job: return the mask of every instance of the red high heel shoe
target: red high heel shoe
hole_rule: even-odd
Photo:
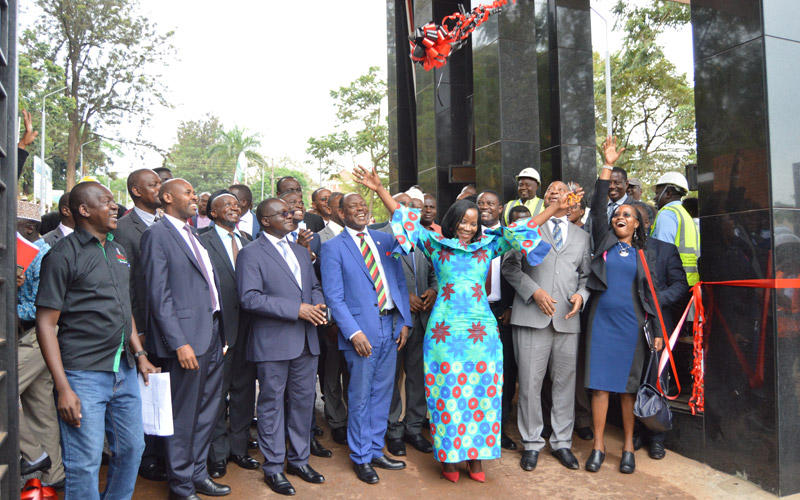
[[[459,471],[457,470],[452,472],[448,472],[444,470],[444,464],[442,464],[442,473],[445,479],[446,479],[454,483],[458,482],[459,476]]]
[[[467,463],[469,475],[471,479],[478,482],[483,483],[485,482],[485,472],[483,471],[477,473],[473,473],[471,470],[470,462]]]

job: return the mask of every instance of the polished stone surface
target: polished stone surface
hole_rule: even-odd
[[[696,62],[762,36],[761,1],[757,0],[692,0],[692,26],[694,45],[694,58]]]

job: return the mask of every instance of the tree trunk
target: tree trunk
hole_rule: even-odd
[[[68,154],[66,168],[66,190],[69,191],[73,188],[76,183],[76,164],[79,147],[79,133],[80,123],[77,123],[77,120],[70,116],[71,125],[70,123],[68,142]]]

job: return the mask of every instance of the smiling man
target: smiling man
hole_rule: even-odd
[[[517,184],[518,199],[509,201],[504,207],[502,220],[504,225],[508,225],[509,221],[509,213],[512,208],[516,206],[523,205],[528,208],[532,216],[538,215],[544,208],[544,201],[536,195],[540,183],[540,173],[533,168],[528,167],[520,171],[516,178]]]
[[[54,382],[66,477],[65,499],[99,499],[98,482],[104,436],[107,434],[112,453],[104,498],[131,498],[144,445],[140,395],[135,366],[145,375],[156,371],[141,346],[131,311],[129,292],[129,267],[123,247],[114,242],[110,231],[117,227],[117,206],[110,191],[96,181],[76,184],[71,192],[70,209],[76,222],[75,231],[44,255],[36,304],[37,339]]]
[[[174,428],[176,432],[166,440],[167,468],[170,500],[198,500],[197,493],[213,496],[228,495],[231,491],[230,487],[215,483],[209,476],[206,463],[213,428],[218,416],[223,378],[223,347],[225,343],[224,328],[221,316],[220,283],[207,250],[187,221],[196,211],[197,197],[191,184],[184,179],[173,179],[163,183],[159,193],[165,216],[142,235],[141,245],[147,292],[147,349],[161,359],[159,365],[170,374]]]

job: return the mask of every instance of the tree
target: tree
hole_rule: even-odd
[[[75,102],[67,112],[69,124],[67,151],[67,176],[66,185],[69,190],[75,183],[75,166],[81,144],[90,139],[89,125],[93,124],[96,129],[131,121],[138,116],[144,126],[155,107],[168,105],[163,96],[164,87],[154,69],[156,65],[164,65],[166,57],[174,51],[169,43],[172,33],[160,34],[150,21],[136,12],[138,4],[135,0],[36,0],[43,14],[35,24],[35,38],[48,46],[46,59],[64,69],[60,84],[68,86],[64,94]]]
[[[696,144],[695,133],[694,93],[685,74],[679,75],[674,65],[666,57],[656,38],[666,29],[679,27],[690,22],[689,6],[663,1],[654,1],[644,7],[619,1],[612,10],[616,17],[615,30],[624,30],[624,49],[613,54],[611,58],[612,76],[612,134],[619,136],[627,151],[617,164],[626,169],[631,177],[638,177],[650,184],[663,172],[681,170],[684,164],[694,161]],[[598,150],[602,154],[602,142],[607,134],[606,123],[604,60],[596,52],[593,56]]]
[[[336,158],[349,156],[353,157],[368,153],[371,165],[376,167],[380,175],[385,179],[388,175],[388,127],[385,116],[381,114],[381,103],[387,94],[386,82],[379,78],[379,67],[370,67],[368,73],[359,77],[348,85],[329,92],[335,102],[338,131],[316,138],[309,138],[307,152],[320,162],[323,174],[337,176],[332,170],[340,165]],[[358,185],[359,190],[368,202],[372,214],[375,200],[374,193]]]
[[[246,135],[246,129],[240,129],[238,126],[234,125],[233,129],[227,132],[220,128],[215,143],[209,150],[213,158],[221,163],[224,169],[229,169],[231,181],[233,181],[239,155],[243,152],[248,161],[254,163],[258,166],[263,165],[265,161],[261,154],[256,151],[256,148],[261,147],[260,134],[251,135]]]
[[[167,155],[166,163],[172,170],[175,177],[183,178],[190,182],[198,191],[212,191],[230,186],[233,175],[233,171],[227,168],[220,162],[213,159],[212,150],[218,143],[222,127],[217,116],[207,115],[199,120],[184,121],[179,124],[177,134],[177,143],[172,146]]]

